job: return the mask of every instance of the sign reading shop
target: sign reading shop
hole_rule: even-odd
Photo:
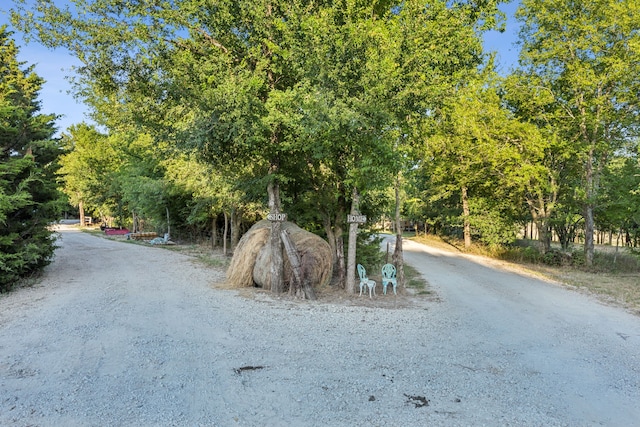
[[[366,215],[347,215],[347,223],[366,223],[367,219]]]
[[[285,213],[281,213],[271,214],[271,213],[267,215],[267,220],[275,222],[282,222],[287,221],[287,214]]]

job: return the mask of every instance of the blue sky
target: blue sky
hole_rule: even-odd
[[[90,121],[86,115],[87,109],[83,104],[77,102],[70,93],[71,86],[66,77],[72,74],[72,67],[80,62],[67,52],[61,49],[53,51],[33,42],[26,44],[19,32],[14,30],[10,24],[7,10],[9,6],[4,3],[0,7],[0,25],[7,24],[10,30],[16,32],[13,36],[20,49],[18,59],[26,66],[35,65],[35,73],[46,80],[40,93],[40,99],[42,107],[41,113],[62,115],[60,119],[55,122],[60,132],[64,132],[69,126],[85,121]]]
[[[29,65],[35,65],[35,72],[46,81],[40,94],[42,112],[48,114],[52,113],[63,116],[56,122],[59,132],[65,132],[69,126],[85,121],[90,122],[86,106],[79,102],[69,93],[71,86],[66,77],[73,74],[72,66],[80,64],[77,60],[67,52],[61,49],[52,51],[34,42],[26,44],[22,38],[22,34],[15,32],[14,37],[20,48],[19,60]],[[518,51],[514,44],[517,39],[518,26],[513,17],[519,1],[516,0],[500,7],[508,16],[506,31],[504,33],[490,32],[485,35],[485,50],[497,52],[498,71],[504,75],[516,64]],[[7,9],[10,7],[4,0],[0,10],[0,25],[7,24],[11,30]]]

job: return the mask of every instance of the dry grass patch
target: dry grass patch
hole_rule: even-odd
[[[625,308],[637,315],[640,315],[640,275],[626,273],[592,272],[585,271],[574,268],[560,267],[553,267],[541,265],[534,265],[528,264],[526,267],[543,275],[543,276],[569,286],[596,296],[599,300],[605,303]]]

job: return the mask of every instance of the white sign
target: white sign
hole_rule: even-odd
[[[279,213],[275,214],[268,214],[267,216],[268,221],[281,222],[287,221],[287,214],[285,213]]]
[[[367,219],[366,215],[347,215],[347,223],[366,223]]]

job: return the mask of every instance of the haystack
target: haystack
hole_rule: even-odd
[[[271,223],[266,219],[255,224],[241,239],[234,252],[227,274],[228,282],[235,288],[257,286],[267,289],[271,288],[270,271],[271,251],[268,243]],[[332,254],[329,244],[318,236],[305,230],[290,222],[284,222],[281,229],[286,231],[295,247],[300,259],[304,278],[315,288],[328,284],[332,274]],[[294,278],[294,273],[287,255],[283,252],[284,262],[284,274],[285,286],[290,286]]]

